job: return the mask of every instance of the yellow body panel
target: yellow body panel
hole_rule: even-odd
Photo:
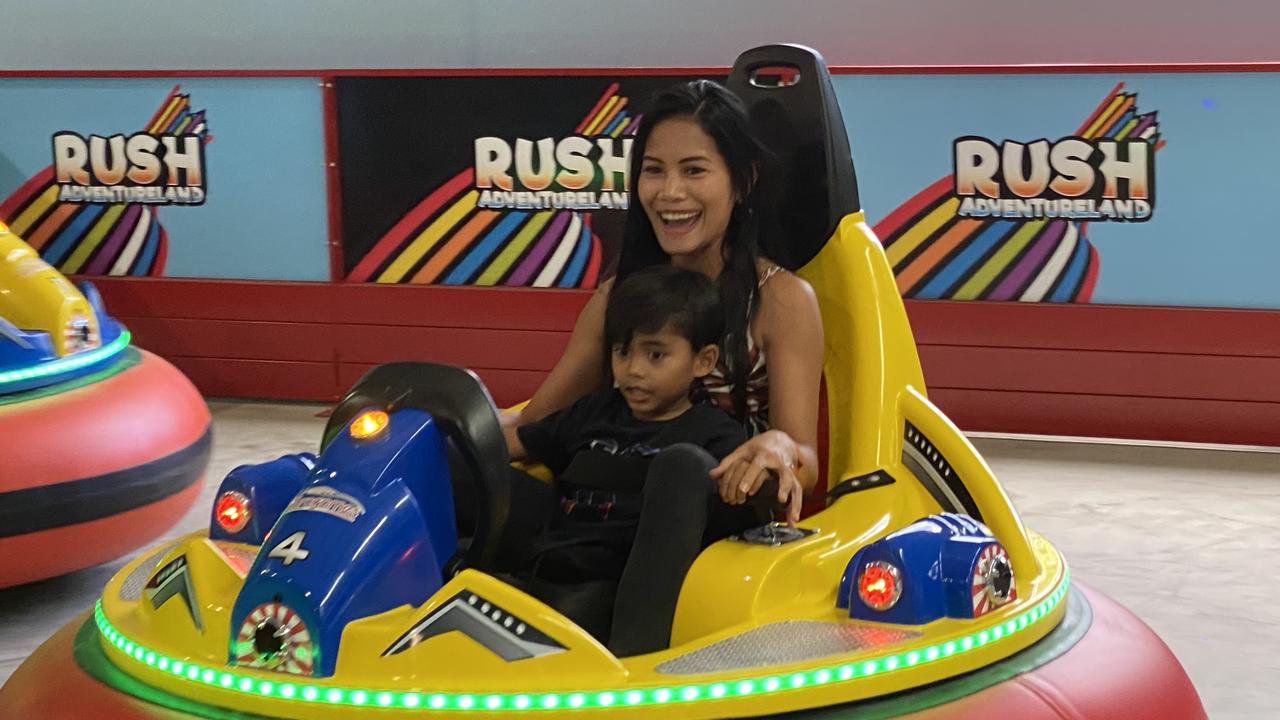
[[[39,254],[6,226],[0,222],[0,317],[22,330],[44,332],[48,334],[57,355],[63,356],[84,348],[72,344],[65,335],[65,330],[78,318],[88,323],[90,335],[95,338],[99,337],[98,321],[90,305],[81,292],[58,271],[40,258]]]
[[[925,386],[910,325],[890,267],[862,212],[846,216],[825,246],[798,274],[814,287],[822,314],[825,339],[824,374],[827,390],[829,453],[827,457],[829,486],[842,479],[893,467],[900,459],[902,426],[898,398],[909,386],[923,391]]]
[[[980,510],[985,523],[1006,548],[1023,592],[1022,582],[1040,573],[1019,517],[988,466],[961,431],[927,400],[924,378],[905,307],[883,249],[860,212],[845,217],[822,251],[798,273],[814,286],[822,312],[826,346],[824,365],[828,406],[828,487],[832,487],[842,480],[883,469],[899,480],[914,477],[902,461],[906,420],[916,426],[954,467]],[[919,516],[897,519],[890,527],[896,530]],[[928,498],[935,512],[940,508]]]

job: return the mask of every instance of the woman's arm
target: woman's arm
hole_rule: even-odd
[[[614,280],[610,279],[602,283],[578,316],[567,346],[555,366],[527,404],[518,415],[504,414],[503,425],[519,425],[538,420],[571,404],[599,387],[605,380],[604,316],[607,299]]]
[[[769,379],[769,427],[786,435],[795,443],[800,467],[797,474],[806,493],[811,491],[818,481],[817,433],[820,388],[824,353],[824,339],[821,316],[815,293],[808,282],[790,273],[781,273],[765,286],[761,311],[761,338],[768,365]]]
[[[720,484],[722,498],[731,503],[745,502],[772,473],[779,477],[778,501],[788,505],[788,517],[793,522],[798,520],[803,494],[809,492],[818,481],[817,430],[819,396],[823,357],[823,335],[820,312],[812,286],[791,273],[780,273],[763,286],[756,328],[767,362],[769,385],[769,410],[770,430],[753,438],[727,457],[712,473]]]

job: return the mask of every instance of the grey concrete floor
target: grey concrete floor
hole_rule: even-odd
[[[1153,627],[1185,665],[1213,720],[1274,718],[1280,672],[1280,566],[1280,454],[1275,453],[977,437],[976,445],[1001,479],[1027,525],[1050,538],[1067,557],[1075,576],[1117,599]],[[324,421],[319,406],[225,402],[212,402],[216,444],[205,488],[198,502],[165,537],[173,537],[204,526],[218,481],[235,465],[272,459],[284,453],[315,449]],[[54,630],[91,605],[103,585],[129,558],[63,577],[0,591],[0,684]]]

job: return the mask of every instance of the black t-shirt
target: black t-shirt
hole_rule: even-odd
[[[630,554],[642,508],[642,491],[650,461],[663,447],[688,442],[706,449],[715,459],[722,459],[746,440],[745,429],[722,410],[708,404],[697,404],[676,418],[664,421],[644,421],[636,419],[617,389],[586,396],[568,408],[517,430],[530,459],[543,463],[556,474],[561,508],[547,529],[527,544],[527,564],[511,580],[565,615],[599,639],[608,638],[616,585]]]
[[[721,459],[747,440],[743,427],[723,411],[709,404],[695,404],[678,417],[663,421],[644,421],[635,418],[622,395],[615,388],[584,397],[568,408],[539,421],[521,426],[517,433],[530,458],[547,465],[556,475],[566,498],[594,505],[588,498],[594,490],[606,495],[637,496],[642,489],[649,463],[661,448],[678,443],[689,443],[705,448],[715,459]]]

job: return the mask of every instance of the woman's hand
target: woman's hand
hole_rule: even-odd
[[[711,477],[716,481],[722,500],[731,505],[742,504],[757,493],[765,481],[772,477],[777,477],[779,486],[777,493],[778,503],[787,505],[787,521],[793,526],[800,518],[804,488],[796,472],[799,466],[800,448],[790,436],[780,430],[770,430],[750,439],[727,456],[711,472]]]

